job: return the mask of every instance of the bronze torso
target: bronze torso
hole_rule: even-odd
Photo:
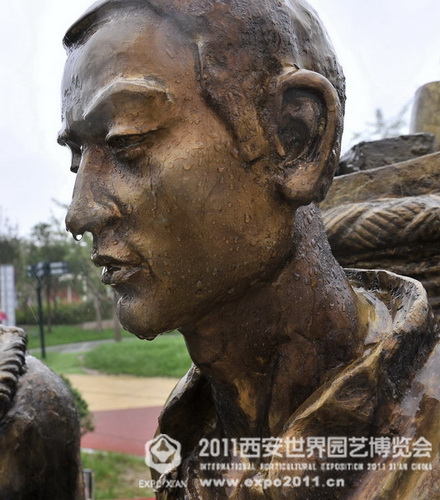
[[[202,448],[199,443],[202,438],[222,440],[223,435],[217,424],[213,403],[213,394],[209,383],[194,366],[177,386],[160,417],[159,431],[182,442],[182,465],[165,476],[186,484],[186,488],[164,488],[158,495],[159,499],[271,499],[343,499],[372,500],[377,498],[392,500],[432,499],[439,486],[438,457],[440,413],[440,390],[438,385],[440,346],[436,343],[437,334],[423,288],[416,281],[383,271],[364,271],[348,270],[347,274],[354,289],[375,305],[376,317],[372,318],[363,356],[339,371],[308,398],[286,423],[280,436],[282,445],[273,457],[251,458],[245,457],[199,458]],[[409,438],[413,442],[422,437],[432,444],[432,451],[424,457],[409,457],[407,452],[371,456],[371,447],[367,457],[353,458],[318,456],[316,452],[311,456],[287,457],[289,439],[309,436],[359,438],[385,437],[385,442],[392,442],[392,438]],[[321,463],[338,463],[361,463],[356,469],[342,471],[332,468],[322,470]],[[230,479],[235,486],[224,487],[200,486],[205,479]],[[328,488],[322,486],[330,478],[343,478],[345,486]],[[278,479],[285,484],[284,488],[263,486]],[[252,479],[255,486],[251,489],[244,487],[246,479]],[[315,484],[307,486],[306,476],[314,478]],[[288,477],[301,477],[293,486]],[[286,470],[285,464],[290,464],[291,470]]]

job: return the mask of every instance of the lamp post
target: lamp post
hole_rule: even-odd
[[[68,264],[65,262],[41,262],[35,265],[31,265],[27,266],[27,273],[36,280],[36,287],[38,307],[39,328],[40,336],[41,355],[44,360],[46,357],[45,342],[44,323],[42,301],[42,297],[43,279],[68,273]]]

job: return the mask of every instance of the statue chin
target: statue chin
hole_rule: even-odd
[[[161,334],[173,330],[173,328],[158,324],[158,321],[154,321],[155,318],[151,317],[146,311],[151,310],[151,309],[141,305],[135,299],[122,296],[117,302],[116,311],[117,316],[123,328],[138,337],[139,339],[152,341]]]

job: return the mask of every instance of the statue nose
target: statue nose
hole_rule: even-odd
[[[75,188],[73,199],[66,216],[66,229],[73,234],[74,239],[79,239],[85,232],[89,232],[95,235],[111,224],[121,217],[120,211],[114,199],[109,193],[103,192],[94,193],[90,187],[83,190],[78,190]]]
[[[111,182],[106,177],[102,168],[95,168],[87,162],[87,158],[84,158],[78,170],[72,201],[69,207],[66,217],[66,229],[71,232],[75,239],[79,239],[85,232],[89,232],[96,236],[103,228],[121,217],[121,214],[115,194],[111,192]]]
[[[81,196],[75,196],[70,206],[66,216],[66,229],[73,234],[74,239],[79,239],[86,231],[96,235],[98,233],[113,220],[114,220],[118,212],[116,208],[112,210],[108,203],[105,207],[103,204],[93,201],[91,202]]]

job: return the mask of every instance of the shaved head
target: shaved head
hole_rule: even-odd
[[[64,39],[65,48],[69,51],[82,43],[113,15],[116,10],[135,11],[149,10],[171,21],[176,28],[182,32],[192,47],[199,77],[199,82],[206,100],[217,112],[235,135],[249,161],[255,159],[260,154],[256,145],[260,133],[269,134],[274,119],[267,110],[274,79],[293,67],[310,70],[325,76],[336,89],[343,110],[345,99],[345,79],[326,31],[314,10],[304,0],[285,0],[278,2],[267,0],[229,0],[220,2],[212,0],[101,0],[93,5],[67,32]],[[339,155],[342,128],[336,139],[335,156]]]

